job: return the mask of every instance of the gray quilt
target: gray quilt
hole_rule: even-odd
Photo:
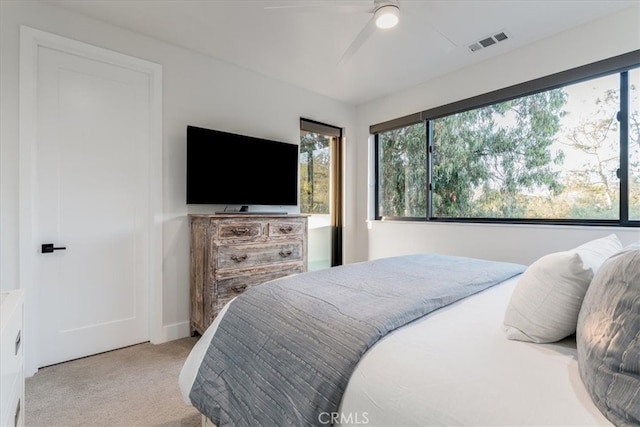
[[[525,266],[521,265],[431,254],[421,254],[383,259],[297,275],[273,281],[251,289],[231,303],[212,340],[190,392],[191,403],[219,426],[293,426],[322,425],[321,413],[336,413],[350,376],[361,357],[371,346],[388,333],[435,310],[492,286],[524,271]]]

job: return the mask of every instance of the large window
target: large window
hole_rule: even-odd
[[[449,107],[419,113],[417,123],[406,124],[399,118],[400,126],[376,131],[376,218],[402,218],[444,220],[524,221],[629,224],[640,219],[640,69],[628,66],[622,70],[558,84],[556,79],[548,80],[547,87],[518,96],[517,89],[509,88],[510,96],[495,102],[462,102],[459,110]]]

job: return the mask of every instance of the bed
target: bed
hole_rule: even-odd
[[[594,399],[581,375],[575,333],[553,343],[527,342],[505,337],[505,312],[512,302],[514,291],[522,280],[524,268],[516,274],[435,310],[385,334],[366,351],[350,374],[337,408],[318,412],[312,425],[421,426],[430,425],[540,425],[585,426],[610,425],[636,425],[633,416],[640,407],[640,396],[628,399],[626,411],[632,415],[625,422],[603,411]],[[202,362],[228,310],[236,301],[231,301],[198,342],[185,363],[180,376],[180,387],[186,403],[192,403],[192,390],[197,377],[204,371]],[[640,343],[632,342],[626,346],[635,351]],[[244,423],[226,421],[219,425],[241,425]],[[608,258],[614,251],[613,247],[606,251]],[[596,264],[605,262],[601,253],[597,255],[601,258]],[[590,254],[582,254],[586,264]],[[245,425],[256,424],[248,420]]]

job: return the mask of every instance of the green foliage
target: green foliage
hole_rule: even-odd
[[[517,218],[526,216],[526,207],[521,196],[523,192],[543,188],[557,194],[563,189],[552,166],[563,162],[563,153],[551,151],[563,112],[566,96],[562,89],[558,89],[433,120],[434,161],[433,166],[433,216],[446,217],[488,217]]]
[[[300,166],[299,170],[300,180],[300,208],[302,213],[313,214],[328,214],[330,211],[330,139],[324,136],[313,133],[304,132],[301,134],[300,147]]]
[[[379,134],[379,163],[380,171],[379,176],[380,214],[384,216],[418,217],[426,215],[427,178],[425,122],[414,125],[386,132]]]

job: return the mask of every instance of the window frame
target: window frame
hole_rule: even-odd
[[[412,114],[370,126],[370,132],[374,137],[374,220],[385,220],[509,224],[535,224],[640,227],[640,220],[629,220],[629,128],[629,90],[628,70],[640,68],[640,49],[624,54],[529,81]],[[443,117],[530,95],[613,74],[620,74],[619,146],[620,150],[620,195],[619,218],[614,220],[596,219],[548,219],[526,218],[486,218],[434,217],[432,201],[432,159],[433,145],[431,121]],[[425,183],[427,193],[426,202],[426,217],[401,217],[380,215],[379,175],[380,171],[380,133],[415,124],[426,121],[426,135],[427,183]]]
[[[344,156],[343,152],[344,142],[343,129],[339,127],[313,120],[300,117],[300,132],[308,132],[325,135],[331,138],[330,149],[331,164],[330,169],[330,214],[331,244],[331,267],[338,266],[343,264],[343,216],[344,207],[343,198],[344,164],[343,160]]]

